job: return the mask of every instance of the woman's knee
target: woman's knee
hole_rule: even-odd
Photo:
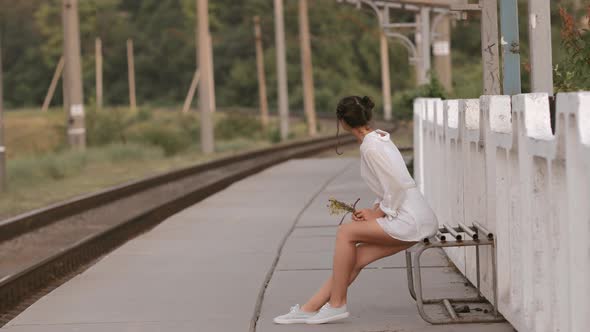
[[[340,225],[337,232],[337,241],[352,241],[353,234],[351,225],[350,224],[346,224],[344,225]]]

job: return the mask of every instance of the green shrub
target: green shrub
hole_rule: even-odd
[[[137,112],[136,116],[136,120],[139,122],[143,122],[151,120],[153,118],[153,114],[151,110],[147,109],[141,109]]]
[[[272,143],[277,143],[281,142],[281,135],[280,128],[274,127],[273,128],[269,130],[266,134],[266,139]],[[296,136],[294,132],[290,131],[288,134],[287,139],[294,139]]]
[[[128,134],[127,131],[132,125],[145,118],[149,118],[148,111],[141,111],[134,114],[125,109],[119,109],[115,108],[107,110],[98,111],[94,108],[88,108],[86,115],[86,122],[87,144],[90,146],[99,146],[119,142],[126,143]]]
[[[88,165],[95,164],[115,163],[136,160],[145,160],[160,159],[164,155],[162,148],[150,145],[131,143],[124,144],[120,143],[99,147],[92,147],[88,148],[84,151],[74,150],[65,150],[49,154],[10,159],[7,164],[7,169],[8,181],[10,188],[21,188],[27,186],[34,186],[43,182],[56,181],[82,173]]]
[[[157,123],[151,123],[150,125],[143,128],[133,139],[136,143],[144,143],[159,147],[163,150],[165,156],[172,156],[188,148],[194,140],[179,126],[174,127],[161,125]]]
[[[183,132],[186,136],[190,137],[191,141],[197,144],[200,142],[200,123],[197,114],[192,114],[180,114],[177,119],[180,127]]]
[[[262,134],[262,127],[259,121],[256,117],[235,112],[229,112],[227,115],[218,121],[215,126],[215,135],[216,139],[229,140],[242,137],[243,138],[259,138]]]
[[[273,143],[277,143],[281,141],[281,136],[280,129],[278,128],[272,128],[272,129],[268,131],[267,137],[269,141]]]
[[[590,30],[586,29],[578,29],[575,17],[564,8],[560,6],[559,11],[561,22],[561,44],[565,54],[564,59],[553,67],[554,86],[555,92],[560,92],[577,91],[590,89]],[[590,6],[587,6],[588,14],[585,18],[590,19]]]
[[[413,105],[414,99],[421,97],[443,98],[447,98],[447,94],[444,88],[435,76],[433,77],[430,83],[408,90],[406,90],[396,95],[393,99],[393,105],[397,119],[408,120],[413,119]]]
[[[88,159],[88,155],[83,151],[71,150],[55,154],[51,154],[38,156],[32,156],[10,160],[7,165],[8,183],[12,186],[21,186],[25,185],[34,186],[36,182],[46,180],[59,180],[78,173],[87,165]]]

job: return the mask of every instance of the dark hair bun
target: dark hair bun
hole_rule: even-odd
[[[354,128],[367,125],[372,117],[372,109],[375,105],[369,97],[349,96],[341,99],[336,107],[337,118],[342,120],[351,127]]]
[[[360,103],[364,106],[366,110],[372,110],[375,105],[373,101],[367,96],[365,96],[361,98]]]

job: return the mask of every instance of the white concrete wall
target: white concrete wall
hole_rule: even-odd
[[[498,295],[500,312],[521,332],[542,332],[546,331],[583,332],[590,330],[590,92],[557,94],[555,136],[551,131],[548,99],[546,94],[524,94],[513,96],[483,96],[479,99],[456,100],[416,99],[414,103],[414,173],[417,183],[436,213],[441,223],[456,225],[459,221],[469,225],[474,221],[480,222],[496,235]],[[473,248],[451,248],[447,252],[460,270],[475,284],[475,257]],[[493,300],[490,249],[482,250],[482,277],[483,293],[489,300]]]

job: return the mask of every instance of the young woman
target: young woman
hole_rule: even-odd
[[[434,236],[438,227],[436,216],[425,200],[408,171],[400,152],[391,140],[388,133],[379,129],[372,130],[369,126],[374,105],[369,97],[350,96],[342,99],[336,109],[338,124],[357,137],[360,147],[361,162],[360,175],[377,197],[372,208],[358,210],[352,217],[353,221],[339,227],[336,238],[332,275],[314,295],[302,306],[296,305],[286,314],[273,318],[276,324],[292,324],[297,323],[320,324],[342,319],[349,316],[347,309],[347,289],[365,266],[381,258],[392,255],[408,248],[425,238]]]

